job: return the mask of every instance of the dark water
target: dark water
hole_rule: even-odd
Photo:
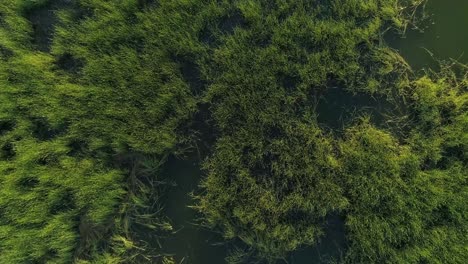
[[[227,255],[227,246],[222,244],[223,240],[221,236],[215,233],[206,230],[198,225],[197,221],[198,217],[196,211],[188,206],[195,204],[190,193],[196,191],[202,174],[198,159],[194,157],[192,158],[180,159],[173,156],[169,158],[164,167],[165,178],[169,179],[174,186],[168,191],[166,199],[165,208],[166,215],[170,218],[176,232],[162,243],[164,253],[174,256],[176,263],[189,263],[193,264],[200,263],[225,263],[224,259]]]
[[[354,121],[356,116],[369,116],[373,124],[381,125],[385,119],[385,116],[391,114],[390,112],[394,110],[394,106],[384,98],[380,98],[377,96],[372,96],[366,93],[361,93],[353,94],[340,87],[329,87],[325,93],[321,96],[316,108],[316,112],[318,115],[317,120],[321,125],[327,129],[332,129],[335,131],[341,131],[351,124],[349,123]]]
[[[438,64],[435,59],[442,60],[456,59],[461,62],[468,63],[468,0],[429,0],[426,6],[425,10],[428,17],[421,27],[424,31],[412,29],[408,29],[405,36],[398,36],[390,33],[386,37],[387,41],[390,46],[399,50],[401,54],[415,70],[419,70],[425,67],[430,67],[436,69]]]
[[[331,215],[326,218],[324,227],[325,235],[319,239],[319,241],[316,246],[307,248],[293,252],[289,258],[288,263],[293,264],[327,263],[339,263],[339,261],[343,259],[347,245],[345,234],[344,218],[339,215]]]

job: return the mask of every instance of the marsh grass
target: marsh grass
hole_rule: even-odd
[[[174,263],[191,259],[165,253],[163,240],[183,233],[173,225],[188,219],[168,219],[168,212],[180,212],[189,217],[201,217],[200,225],[221,235],[233,250],[226,260],[232,263],[275,263],[288,260],[291,253],[308,248],[320,249],[329,234],[325,222],[335,215],[344,217],[337,227],[347,242],[329,254],[344,263],[417,263],[422,262],[461,263],[466,259],[466,223],[467,119],[467,66],[454,61],[441,63],[438,70],[414,72],[398,52],[388,47],[382,36],[389,29],[402,33],[418,24],[425,2],[420,0],[253,1],[143,1],[131,0],[35,1],[3,0],[0,7],[0,263]],[[164,197],[182,192],[171,187],[176,175],[163,176],[162,170],[169,157],[195,151],[202,161],[203,176],[190,208],[168,207]]]

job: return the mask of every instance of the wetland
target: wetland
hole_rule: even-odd
[[[50,0],[5,0],[0,7],[0,263],[117,263],[212,264],[270,263],[281,264],[332,263],[459,263],[467,257],[465,246],[468,154],[467,48],[468,2],[461,0],[387,0],[279,1],[247,0],[234,1]]]

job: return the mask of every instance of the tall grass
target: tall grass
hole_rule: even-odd
[[[291,252],[316,245],[326,232],[324,218],[338,214],[345,219],[347,245],[340,260],[350,263],[462,263],[465,259],[467,142],[467,66],[457,63],[441,65],[440,70],[415,73],[400,55],[385,44],[382,35],[389,29],[404,32],[409,26],[416,26],[425,2],[420,0],[234,1],[193,0],[189,1],[83,0],[70,2],[2,0],[0,8],[0,263],[175,263],[161,249],[162,239],[172,233],[171,221],[163,214],[165,192],[170,191],[160,171],[168,155],[180,153],[203,145],[205,175],[194,207],[203,217],[203,225],[222,234],[226,240],[242,242],[227,259],[232,263],[285,261]],[[360,112],[368,104],[350,106],[343,127],[331,129],[317,104],[332,89],[341,89],[346,96],[384,100],[388,106],[381,125],[375,122],[376,111]],[[46,37],[38,35],[42,17],[30,15],[39,10],[54,10],[55,19],[44,24],[50,27]],[[340,110],[339,98],[326,98]],[[40,48],[38,36],[48,44],[47,48]]]

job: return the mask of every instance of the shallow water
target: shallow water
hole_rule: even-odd
[[[336,131],[342,131],[354,121],[356,116],[369,116],[373,124],[382,125],[386,115],[389,115],[390,113],[396,107],[382,97],[372,96],[365,93],[361,93],[353,94],[344,90],[340,87],[329,87],[325,93],[321,96],[316,108],[317,120],[324,128]]]
[[[166,163],[163,171],[165,178],[169,179],[173,186],[167,193],[165,207],[165,213],[171,220],[173,226],[176,231],[172,236],[162,241],[163,250],[165,254],[173,255],[177,263],[224,263],[224,259],[227,254],[227,247],[223,243],[222,237],[199,226],[197,222],[197,212],[188,206],[195,204],[190,193],[196,191],[202,174],[199,162],[197,158],[180,159],[176,157],[171,156]]]
[[[337,262],[342,259],[347,246],[345,234],[344,218],[339,215],[330,215],[325,220],[326,223],[324,227],[325,235],[319,239],[319,241],[316,246],[307,248],[293,252],[289,258],[288,263],[293,264],[325,263],[330,263]]]
[[[386,39],[389,45],[398,50],[401,54],[415,70],[419,70],[425,67],[436,69],[438,64],[435,59],[442,60],[456,59],[461,62],[468,63],[468,0],[429,0],[426,6],[425,10],[428,17],[421,27],[423,31],[409,28],[404,36],[398,36],[394,34],[387,34]]]

